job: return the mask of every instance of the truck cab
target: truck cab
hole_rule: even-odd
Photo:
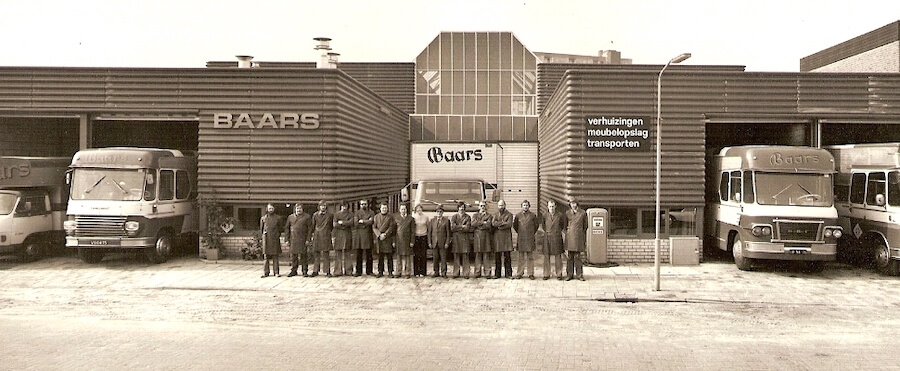
[[[488,213],[496,212],[496,203],[500,198],[500,191],[482,180],[476,179],[433,179],[431,180],[419,180],[411,183],[401,191],[401,197],[404,202],[410,202],[410,211],[414,210],[417,206],[421,205],[425,214],[430,218],[436,215],[437,206],[442,205],[446,215],[450,215],[458,210],[458,206],[461,202],[466,205],[466,212],[470,213],[478,211],[478,203],[482,202],[493,201],[493,203],[488,202]],[[490,191],[491,197],[487,198]]]
[[[70,159],[64,158],[21,157],[0,157],[0,254],[18,254],[25,262],[37,260],[49,253],[53,246],[61,246],[64,242],[64,234],[62,226],[67,188],[65,184],[65,171]]]

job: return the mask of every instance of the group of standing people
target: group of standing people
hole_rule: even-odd
[[[263,277],[269,276],[272,261],[274,276],[279,276],[279,257],[282,253],[280,237],[284,234],[290,248],[291,270],[288,276],[314,277],[322,274],[329,277],[346,275],[359,276],[363,274],[396,278],[423,277],[427,275],[427,248],[433,251],[433,277],[496,278],[535,279],[533,255],[537,248],[537,234],[540,228],[544,232],[542,248],[544,280],[548,280],[554,271],[559,280],[583,279],[582,256],[585,251],[587,216],[574,198],[569,198],[569,210],[562,212],[553,200],[548,202],[548,214],[540,216],[530,210],[530,201],[523,200],[520,213],[514,214],[507,210],[505,201],[499,200],[497,214],[487,214],[485,202],[479,203],[479,210],[469,216],[463,203],[457,204],[457,212],[448,218],[444,216],[443,205],[438,205],[435,217],[428,218],[419,204],[411,215],[406,204],[400,205],[398,214],[389,214],[387,204],[379,204],[379,213],[371,211],[367,200],[361,200],[357,212],[350,212],[346,203],[340,203],[336,213],[329,212],[325,201],[319,202],[317,211],[311,215],[304,213],[301,203],[295,205],[294,213],[285,218],[275,213],[275,207],[270,204],[259,222],[265,260]],[[511,254],[518,251],[518,271],[513,274]],[[563,255],[569,256],[565,275],[562,269]],[[470,267],[470,254],[474,254],[474,267]],[[518,234],[514,245],[512,231]],[[334,254],[333,272],[331,262],[332,250]],[[377,261],[377,272],[372,268]],[[395,271],[395,254],[398,258]]]

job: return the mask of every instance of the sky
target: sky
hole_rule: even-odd
[[[315,62],[318,58],[313,37],[332,37],[331,46],[344,62],[411,62],[442,31],[512,31],[531,52],[596,55],[599,50],[617,50],[636,64],[662,64],[681,53],[690,52],[693,56],[682,64],[703,65],[744,65],[748,71],[799,71],[799,59],[900,19],[900,0],[759,0],[755,1],[701,0],[509,0],[452,1],[422,0],[257,0],[243,1],[221,0],[0,0],[0,66],[143,67],[204,67],[208,61],[235,61],[235,55],[253,55],[256,61]]]

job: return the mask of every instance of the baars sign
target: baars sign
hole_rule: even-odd
[[[213,128],[232,129],[238,129],[242,128],[251,129],[262,129],[266,128],[279,129],[289,128],[311,130],[317,129],[320,125],[318,113],[281,113],[277,114],[269,113],[263,113],[261,116],[256,114],[256,120],[248,113],[213,113]]]

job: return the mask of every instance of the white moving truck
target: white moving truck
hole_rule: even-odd
[[[823,149],[787,146],[740,146],[723,148],[710,162],[717,182],[718,190],[716,200],[708,205],[706,232],[722,250],[731,250],[736,266],[741,270],[750,270],[756,259],[791,260],[806,262],[809,270],[820,271],[826,262],[835,260],[837,240],[844,232],[837,222],[837,211],[832,200],[834,163],[832,155]]]
[[[882,273],[892,275],[900,275],[900,143],[880,143],[876,144],[854,144],[830,146],[826,147],[835,157],[838,173],[835,185],[836,205],[841,224],[846,231],[841,247],[850,256],[872,257],[875,268]]]
[[[71,189],[67,212],[67,220],[64,224],[67,248],[77,249],[79,257],[86,263],[100,262],[106,252],[143,249],[151,263],[164,263],[172,253],[176,239],[198,241],[195,234],[198,230],[197,180],[197,156],[183,154],[179,150],[147,148],[101,148],[80,151],[72,158],[70,179]]]
[[[63,222],[65,217],[65,208],[68,195],[68,188],[65,182],[66,170],[71,159],[67,157],[0,157],[0,254],[17,254],[25,261],[35,261],[48,253],[53,246],[62,246],[64,242]]]

